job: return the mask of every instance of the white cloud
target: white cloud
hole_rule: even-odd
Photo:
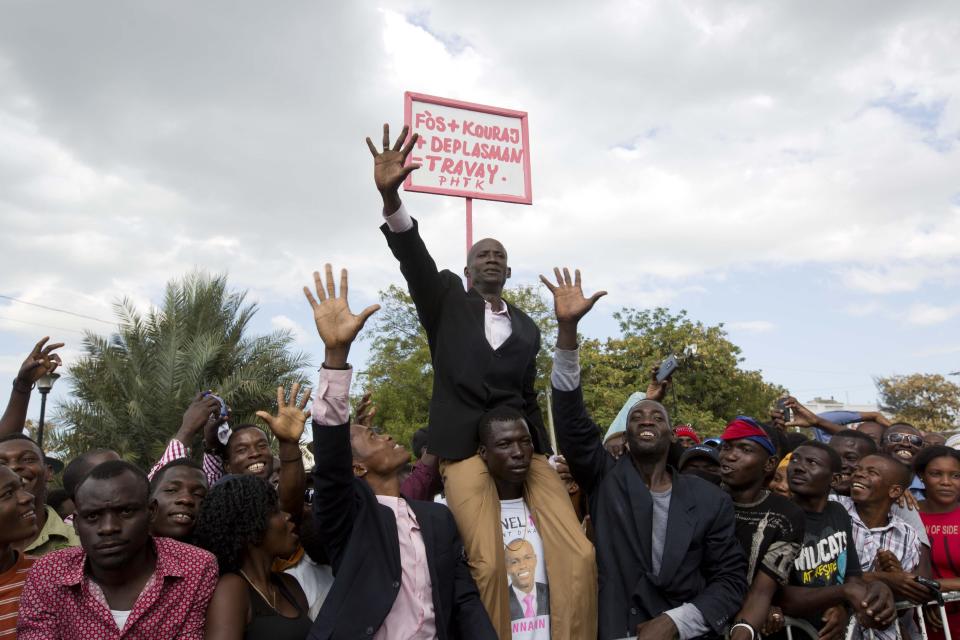
[[[927,326],[941,324],[960,314],[960,305],[946,306],[938,306],[926,304],[915,304],[910,307],[907,312],[905,318],[908,323],[923,326]]]
[[[750,321],[738,321],[725,323],[725,327],[732,332],[753,333],[766,333],[774,330],[776,326],[774,323],[763,320],[752,320]]]
[[[315,339],[313,335],[309,334],[301,324],[285,315],[278,315],[272,317],[270,321],[272,326],[276,329],[286,330],[290,331],[293,336],[295,341],[299,346]]]

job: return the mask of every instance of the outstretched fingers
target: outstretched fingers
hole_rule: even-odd
[[[401,130],[400,134],[397,138],[393,147],[393,151],[400,152],[408,135],[409,129],[408,125],[404,125]]]
[[[541,281],[548,289],[551,293],[555,292],[557,287],[548,280],[544,275],[540,274],[539,277]]]
[[[389,125],[386,123],[384,123],[383,128],[383,136],[382,141],[383,149],[384,153],[390,149],[389,138]]]
[[[272,431],[273,427],[273,416],[267,412],[261,410],[255,411],[255,415],[268,425]]]
[[[335,291],[333,276],[333,270],[331,264],[327,263],[324,268],[325,269],[326,285],[326,291],[328,298],[332,299],[336,298]]]
[[[410,137],[408,142],[400,149],[401,156],[404,163],[411,152],[414,146],[419,138],[419,134],[415,133]]]
[[[366,142],[369,149],[374,158],[378,157],[380,153],[372,141],[370,137],[366,137]]]
[[[348,273],[346,268],[340,270],[340,297],[343,299],[347,299],[348,295]]]
[[[361,330],[369,318],[371,316],[380,309],[380,304],[373,304],[364,309],[358,316],[360,326]]]
[[[303,394],[298,407],[301,411],[304,410],[311,398],[311,394],[312,390],[310,387],[305,387],[303,393]],[[309,415],[309,412],[306,413]]]

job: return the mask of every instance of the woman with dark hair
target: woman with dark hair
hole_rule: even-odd
[[[272,640],[303,640],[310,632],[311,622],[307,614],[308,606],[302,589],[292,576],[271,571],[275,558],[290,556],[296,549],[299,542],[288,514],[279,510],[277,492],[265,481],[252,475],[227,476],[211,489],[203,502],[194,532],[195,543],[217,556],[221,577],[208,610],[205,634],[206,640],[234,640],[268,638]]]
[[[925,486],[925,499],[919,502],[920,515],[925,527],[930,543],[930,552],[933,577],[939,582],[943,592],[960,590],[960,537],[957,533],[960,529],[960,451],[944,446],[931,446],[921,450],[915,457],[913,468]],[[952,637],[960,637],[960,605],[951,602],[947,607],[947,615]],[[942,631],[936,630],[930,634],[930,638],[944,638]],[[928,616],[928,621],[940,626],[939,616]]]

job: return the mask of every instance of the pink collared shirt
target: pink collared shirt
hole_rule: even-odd
[[[396,516],[402,573],[400,589],[391,609],[374,636],[374,640],[431,640],[437,637],[431,578],[429,574],[425,546],[416,516],[405,499],[389,496],[376,495],[378,502],[390,508]],[[312,413],[315,425],[343,425],[350,419],[349,391],[353,368],[342,370],[321,368],[313,402]]]
[[[100,590],[84,571],[86,555],[81,546],[51,553],[37,560],[28,577],[21,596],[17,638],[29,640],[46,640],[53,638],[64,640],[161,640],[166,639],[203,640],[206,611],[218,580],[218,566],[215,557],[205,550],[167,538],[152,538],[157,555],[155,572],[137,599],[123,628],[119,630]]]

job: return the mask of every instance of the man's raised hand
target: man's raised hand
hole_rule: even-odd
[[[275,437],[282,442],[298,443],[303,433],[306,421],[310,416],[310,411],[304,411],[310,398],[311,388],[305,388],[299,403],[296,398],[300,390],[300,383],[294,383],[291,388],[288,403],[285,399],[285,392],[282,386],[277,387],[277,415],[273,416],[264,411],[257,411],[256,415],[268,425]]]
[[[589,298],[584,296],[581,284],[581,275],[579,269],[574,269],[575,276],[572,281],[568,267],[563,269],[561,274],[560,268],[554,267],[554,273],[558,284],[554,284],[541,274],[539,279],[547,286],[554,298],[555,314],[559,324],[575,324],[592,308],[599,298],[607,295],[607,291],[598,291]]]
[[[406,141],[409,130],[408,126],[404,126],[399,136],[391,148],[390,144],[389,125],[384,123],[383,130],[382,151],[378,150],[370,138],[366,137],[366,143],[374,158],[374,177],[376,186],[383,196],[386,205],[389,196],[395,196],[399,187],[409,174],[420,167],[419,163],[403,166],[419,137],[416,133]]]
[[[21,365],[16,378],[18,382],[26,386],[33,386],[42,376],[53,373],[62,363],[59,355],[53,352],[57,349],[64,346],[64,343],[56,343],[46,344],[50,337],[43,337],[35,346]]]
[[[370,316],[380,308],[379,304],[370,305],[357,315],[351,313],[348,302],[348,274],[346,269],[340,269],[340,296],[336,295],[334,284],[332,266],[326,263],[325,268],[326,287],[322,282],[319,272],[314,272],[316,299],[307,286],[302,289],[312,308],[316,327],[326,349],[325,365],[332,368],[345,368],[348,353],[351,345]]]

